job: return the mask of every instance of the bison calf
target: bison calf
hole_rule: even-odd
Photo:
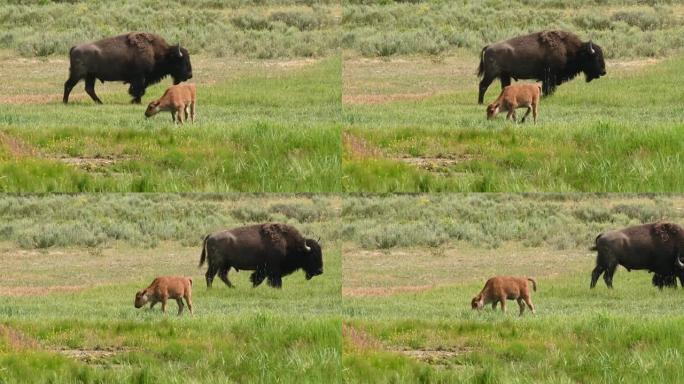
[[[481,310],[487,303],[492,303],[492,309],[496,308],[497,302],[501,302],[501,308],[502,312],[506,312],[506,300],[517,300],[520,307],[520,315],[522,316],[526,304],[533,313],[535,313],[534,306],[531,301],[529,286],[527,281],[532,282],[533,289],[536,291],[536,282],[531,278],[525,278],[506,276],[497,276],[489,279],[479,294],[472,299],[471,304],[473,309]]]
[[[496,100],[487,106],[487,119],[493,119],[501,111],[508,111],[506,119],[511,119],[515,122],[516,116],[515,109],[522,108],[527,108],[527,111],[521,120],[524,123],[531,110],[532,112],[535,125],[538,112],[538,108],[541,95],[541,85],[538,83],[528,83],[526,84],[518,84],[506,86]]]
[[[188,119],[188,113],[192,122],[194,123],[195,114],[196,92],[195,84],[185,83],[169,87],[160,99],[153,101],[149,104],[145,113],[145,117],[150,117],[162,111],[170,111],[174,122],[179,121],[181,124]]]
[[[151,302],[150,309],[158,302],[162,302],[162,311],[166,313],[166,304],[168,299],[175,299],[178,305],[178,316],[182,314],[184,307],[183,300],[184,298],[192,315],[192,305],[191,301],[192,287],[192,279],[187,277],[170,276],[156,277],[153,282],[147,288],[136,293],[135,302],[135,308],[142,308],[147,302]]]

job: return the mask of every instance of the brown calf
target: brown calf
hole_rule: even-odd
[[[522,124],[532,110],[534,123],[536,124],[539,103],[541,96],[541,84],[537,83],[524,83],[522,84],[510,85],[504,88],[498,98],[492,103],[487,106],[487,118],[493,120],[500,111],[508,111],[506,119],[511,119],[515,122],[516,116],[515,109],[520,108],[527,108],[527,111],[521,120]]]
[[[184,298],[191,314],[193,313],[191,300],[192,290],[192,279],[187,277],[171,276],[156,277],[153,282],[147,288],[136,293],[134,304],[136,308],[142,308],[147,302],[151,302],[150,309],[158,302],[162,302],[162,311],[166,313],[166,303],[168,299],[175,299],[178,305],[178,316],[182,314],[184,308],[183,299]]]
[[[153,101],[149,104],[145,113],[145,117],[150,117],[162,111],[170,111],[174,122],[179,121],[181,124],[188,119],[188,113],[192,122],[194,123],[195,114],[196,92],[195,85],[190,83],[183,83],[171,86],[165,91],[160,99]]]
[[[483,308],[487,303],[492,303],[492,309],[496,308],[497,302],[501,302],[502,313],[506,311],[506,300],[517,300],[520,307],[520,315],[522,316],[526,304],[533,313],[535,313],[534,306],[531,301],[529,286],[527,281],[532,282],[533,290],[536,291],[536,283],[534,279],[508,276],[497,276],[489,279],[479,294],[472,299],[471,304],[472,308],[479,310]]]

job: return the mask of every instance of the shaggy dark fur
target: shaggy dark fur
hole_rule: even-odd
[[[486,90],[496,78],[500,78],[502,89],[511,84],[511,79],[534,79],[543,83],[542,88],[544,95],[552,94],[557,86],[576,77],[580,72],[584,72],[587,83],[606,74],[603,53],[599,46],[590,42],[582,42],[576,34],[563,31],[542,31],[495,43],[484,47],[481,52],[477,75],[482,78],[479,87],[478,103],[483,104]]]
[[[282,284],[282,277],[290,274],[300,269],[304,269],[307,280],[323,273],[322,251],[318,241],[311,239],[305,239],[296,228],[286,224],[274,223],[246,226],[218,232],[205,237],[199,265],[202,266],[206,259],[208,266],[206,277],[207,287],[211,287],[214,276],[218,273],[219,277],[227,286],[233,287],[227,276],[229,269],[254,271],[250,277],[253,286],[258,286],[267,278],[270,286],[279,288]]]
[[[660,222],[629,227],[621,230],[605,232],[597,236],[595,244],[591,249],[597,251],[596,266],[592,272],[590,288],[594,287],[601,273],[608,288],[612,288],[612,277],[618,265],[625,267],[628,271],[635,270],[647,270],[659,276],[652,279],[655,286],[666,285],[670,276],[682,276],[684,272],[684,265],[680,257],[680,251],[684,246],[684,230],[678,224],[663,222]]]
[[[81,80],[85,79],[85,89],[89,96],[97,103],[101,102],[94,89],[95,81],[119,81],[130,84],[129,93],[133,97],[132,102],[140,103],[147,87],[159,82],[168,75],[172,77],[175,85],[192,77],[192,69],[188,51],[179,45],[170,46],[161,36],[144,32],[133,32],[85,44],[72,47],[70,51],[70,72],[68,80],[64,83],[64,91],[63,102],[68,103],[69,95],[75,85]]]

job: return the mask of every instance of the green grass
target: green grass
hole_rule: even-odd
[[[360,68],[356,74],[353,64],[345,68],[351,102],[344,107],[345,130],[381,153],[370,156],[347,148],[343,163],[343,188],[348,191],[403,192],[430,191],[517,192],[544,191],[562,192],[581,191],[602,192],[674,192],[683,190],[682,137],[684,116],[681,109],[684,93],[673,85],[684,67],[684,59],[677,57],[636,69],[622,69],[619,63],[608,67],[608,76],[588,84],[579,78],[558,88],[556,95],[542,99],[538,124],[513,125],[500,116],[492,122],[485,119],[484,107],[475,104],[477,79],[467,68],[476,66],[474,60],[454,59],[443,65],[418,60],[375,65],[384,67],[390,72],[383,75],[384,84],[373,83],[368,69]],[[438,93],[418,101],[392,101],[391,97],[408,91],[418,94],[425,90]],[[354,102],[368,93],[387,98],[387,102],[371,105]],[[432,170],[404,162],[401,158],[423,159],[437,164]],[[404,77],[410,68],[415,68],[417,81],[413,84],[405,84]],[[486,96],[486,102],[493,100],[499,93],[499,84],[492,84]],[[453,66],[458,67],[456,76],[446,71]]]
[[[5,226],[1,232],[6,236],[0,244],[0,348],[0,383],[44,382],[65,383],[131,382],[142,383],[167,382],[236,382],[341,382],[341,251],[333,228],[337,226],[336,216],[330,213],[338,198],[283,195],[89,195],[4,196],[0,199]],[[284,278],[281,291],[264,286],[250,288],[249,271],[231,272],[229,276],[237,288],[229,289],[217,280],[212,291],[205,288],[204,269],[197,268],[203,235],[208,231],[266,220],[288,221],[308,236],[320,237],[324,255],[324,273],[308,281],[298,272]],[[134,293],[147,286],[156,276],[169,274],[192,276],[194,316],[176,317],[177,305],[170,301],[167,316],[161,313],[159,305],[153,310],[133,308]],[[21,240],[20,227],[35,235],[46,231],[57,241],[47,246]],[[90,236],[103,241],[90,243],[82,241]]]
[[[66,73],[68,64],[58,65],[46,63],[31,64],[40,70],[49,72],[49,79],[55,82],[49,92],[43,84],[33,84],[21,76],[16,78],[10,99],[31,96],[56,100],[45,104],[0,105],[0,134],[5,135],[0,151],[0,190],[8,192],[92,192],[96,191],[173,192],[231,191],[308,192],[336,191],[340,189],[339,59],[329,58],[318,62],[297,64],[293,69],[266,62],[256,64],[197,59],[198,87],[197,123],[175,128],[167,112],[145,120],[143,106],[130,105],[125,86],[116,84],[100,87],[105,104],[100,106],[80,97],[83,93],[81,84],[76,87],[76,100],[64,107],[53,94],[61,89],[60,80]],[[160,95],[167,84],[149,88],[144,103]]]
[[[594,266],[595,253],[588,250],[597,232],[660,219],[680,222],[681,196],[607,195],[430,194],[426,195],[359,196],[346,199],[343,216],[349,236],[343,246],[344,381],[349,382],[450,382],[479,383],[566,382],[678,382],[683,377],[684,321],[681,312],[681,289],[660,291],[651,285],[651,274],[619,268],[610,291],[601,280],[595,289],[589,290],[590,273]],[[470,310],[470,301],[482,288],[487,278],[496,275],[534,276],[539,286],[531,297],[538,313],[518,317],[518,304],[509,300],[507,315],[487,307],[481,312]],[[389,247],[380,247],[377,239],[400,239]]]

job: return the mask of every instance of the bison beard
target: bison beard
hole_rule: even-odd
[[[218,273],[219,277],[227,286],[233,287],[227,276],[230,269],[255,271],[250,275],[250,280],[255,287],[267,279],[270,286],[278,288],[282,287],[282,277],[290,274],[300,269],[304,270],[307,280],[322,273],[322,252],[319,243],[312,239],[304,239],[295,228],[286,224],[270,223],[266,224],[241,227],[215,233],[205,237],[200,262],[200,267],[207,259],[208,267],[206,274],[207,287],[211,287],[214,276]]]
[[[147,87],[160,81],[167,76],[172,76],[175,85],[192,77],[192,69],[188,52],[179,45],[171,46],[161,37],[151,33],[133,32],[130,33],[72,47],[69,54],[70,58],[69,77],[64,85],[64,91],[63,102],[67,104],[70,93],[75,85],[81,80],[85,79],[85,89],[89,96],[97,103],[102,104],[95,92],[94,87],[96,80],[105,81],[121,81],[130,85],[129,92],[133,97],[132,102],[139,103]]]

